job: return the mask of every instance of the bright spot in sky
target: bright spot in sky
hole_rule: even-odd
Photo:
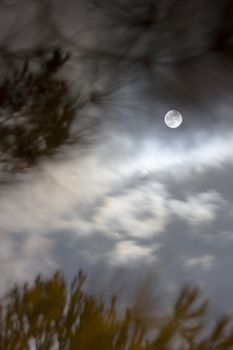
[[[171,128],[176,128],[180,126],[182,122],[182,117],[181,113],[175,110],[171,110],[167,112],[164,119],[167,126]]]

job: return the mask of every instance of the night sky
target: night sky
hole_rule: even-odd
[[[53,19],[49,26],[45,19],[38,21],[38,8],[33,1],[1,1],[0,10],[1,35],[0,42],[15,50],[27,50],[37,45],[60,43],[62,36],[73,55],[63,74],[70,82],[73,89],[87,94],[94,86],[97,92],[104,87],[108,92],[99,105],[88,105],[72,127],[78,132],[87,125],[86,142],[69,147],[64,145],[52,159],[42,159],[38,165],[20,174],[15,174],[15,181],[0,187],[0,289],[2,293],[12,282],[32,279],[38,273],[48,274],[57,268],[63,270],[69,278],[80,268],[99,282],[90,288],[109,288],[127,289],[150,273],[157,275],[163,292],[171,295],[183,283],[188,282],[200,285],[213,302],[216,311],[232,310],[232,298],[233,282],[231,276],[233,261],[233,115],[233,63],[231,54],[215,49],[216,31],[220,30],[223,20],[220,15],[223,6],[213,1],[180,1],[175,10],[169,0],[158,2],[158,26],[145,33],[140,29],[132,34],[126,25],[119,22],[115,31],[108,30],[109,22],[114,21],[107,10],[98,12],[95,8],[81,1],[43,1],[44,7],[49,5]],[[110,69],[101,59],[94,76],[87,60],[80,59],[77,47],[84,47],[90,50],[101,49],[115,54],[118,43],[132,37],[130,53],[135,57],[144,53],[151,61],[147,66],[110,61]],[[183,117],[183,123],[178,129],[170,129],[164,123],[164,115],[171,109],[179,110]]]

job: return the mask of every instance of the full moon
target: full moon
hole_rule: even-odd
[[[171,128],[176,128],[180,126],[182,122],[183,119],[181,113],[175,110],[171,110],[167,112],[164,119],[167,126]]]

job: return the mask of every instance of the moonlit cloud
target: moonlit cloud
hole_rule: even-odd
[[[215,257],[211,255],[203,255],[205,256],[200,256],[191,258],[187,258],[184,262],[184,264],[185,268],[189,269],[196,268],[201,268],[205,270],[208,270],[212,268],[215,262]]]
[[[5,291],[7,287],[16,281],[24,282],[33,279],[36,274],[43,272],[47,275],[57,268],[55,261],[51,256],[51,249],[54,243],[48,237],[30,234],[31,235],[17,234],[9,234],[4,235],[1,229],[1,237],[2,243],[0,247],[0,272],[1,278],[0,291],[1,293]]]
[[[132,241],[125,241],[121,242],[117,243],[114,253],[116,254],[110,256],[110,262],[114,264],[117,264],[118,266],[123,264],[123,265],[127,264],[132,265],[136,263],[140,260],[146,259],[147,262],[156,262],[156,257],[154,253],[154,249],[149,247],[143,247],[139,245]]]
[[[186,201],[182,201],[174,199],[170,201],[170,206],[172,213],[188,221],[192,225],[201,225],[205,223],[210,223],[216,219],[216,215],[218,211],[225,203],[220,194],[215,192],[205,192],[207,193],[202,193],[194,195],[189,196]]]

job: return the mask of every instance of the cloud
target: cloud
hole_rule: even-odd
[[[202,225],[206,223],[210,224],[211,222],[215,220],[218,213],[219,209],[221,209],[223,205],[226,205],[226,202],[219,193],[215,192],[205,192],[203,193],[198,193],[194,195],[189,195],[186,200],[180,201],[182,200],[173,199],[169,202],[169,206],[173,214],[183,219],[188,221],[192,225]]]
[[[140,265],[140,261],[145,262],[144,258],[145,259],[146,259],[147,264],[153,262],[154,264],[157,260],[157,259],[154,253],[155,253],[155,246],[153,247],[146,247],[141,246],[135,242],[131,241],[123,240],[125,241],[119,242],[117,243],[115,248],[114,250],[114,254],[109,255],[109,261],[115,265],[115,264],[119,266],[123,264],[124,265],[132,265],[136,263]]]
[[[89,122],[93,113],[101,121],[99,129],[93,131],[95,142],[87,147],[80,146],[64,150],[52,160],[42,162],[38,168],[19,178],[19,182],[1,190],[0,213],[0,225],[1,287],[6,285],[9,277],[13,280],[30,278],[38,272],[48,272],[58,267],[68,274],[81,267],[90,271],[100,263],[99,275],[104,267],[108,277],[116,266],[140,270],[144,264],[153,269],[159,266],[159,272],[167,279],[165,285],[190,278],[197,282],[206,279],[209,291],[213,290],[227,294],[232,286],[228,280],[232,265],[232,217],[229,213],[233,211],[232,170],[233,163],[232,150],[233,141],[232,122],[232,73],[223,67],[223,61],[211,59],[199,61],[192,73],[190,68],[167,67],[156,67],[147,81],[143,71],[135,75],[124,77],[120,88],[107,105],[94,112],[93,108],[85,111],[84,116]],[[181,127],[173,132],[164,125],[164,114],[173,107],[182,113],[184,121]],[[72,23],[78,23],[75,10],[59,1],[56,21],[60,17],[59,13],[67,11],[64,17],[72,16]],[[77,76],[85,76],[86,70],[73,75],[73,86],[78,90]],[[88,46],[97,33],[82,33],[82,40],[89,39]],[[71,24],[65,29],[62,16],[61,23],[65,34],[75,33]],[[34,7],[27,10],[34,15]],[[128,80],[132,79],[132,84],[126,84]],[[9,22],[5,22],[7,32]],[[74,62],[77,68],[77,56]],[[79,79],[82,86],[84,79]]]
[[[126,188],[123,193],[114,194],[106,196],[101,206],[97,208],[92,218],[94,227],[109,234],[107,232],[117,231],[129,237],[140,238],[140,237],[147,238],[163,232],[165,226],[167,221],[166,192],[163,187],[156,184],[143,185],[136,186],[136,191],[135,188],[128,189]]]
[[[187,257],[184,261],[183,263],[185,268],[189,270],[190,269],[196,268],[200,268],[204,270],[210,270],[216,262],[215,261],[215,257],[212,255],[202,255],[204,256],[194,257]]]
[[[53,244],[52,240],[45,236],[36,235],[30,234],[31,235],[17,234],[18,235],[10,234],[4,234],[1,231],[1,240],[2,244],[0,246],[0,273],[1,277],[0,290],[1,294],[5,291],[8,286],[16,282],[20,282],[31,281],[37,274],[42,272],[46,275],[56,269],[56,263],[51,255],[51,251]]]

